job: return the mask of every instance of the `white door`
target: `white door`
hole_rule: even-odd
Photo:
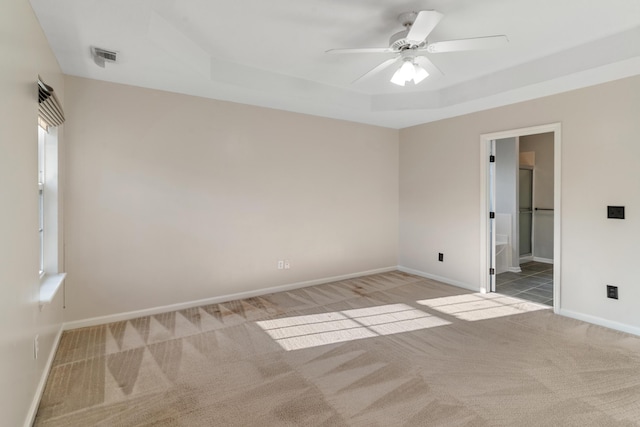
[[[495,160],[496,150],[496,141],[491,139],[490,146],[489,179],[489,222],[488,226],[489,230],[489,250],[490,256],[489,281],[488,292],[496,292],[496,222],[495,218],[496,206],[496,164]]]

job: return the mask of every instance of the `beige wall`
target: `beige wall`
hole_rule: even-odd
[[[60,292],[52,304],[39,310],[39,290],[38,261],[39,257],[37,163],[37,81],[38,75],[55,88],[63,104],[63,76],[27,0],[5,0],[0,15],[0,51],[2,58],[0,62],[0,174],[0,387],[0,403],[1,425],[19,426],[24,424],[56,336],[62,325],[62,301]],[[40,334],[40,357],[35,361],[33,355],[34,337]]]
[[[68,149],[66,248],[68,320],[84,319],[389,267],[397,265],[398,193],[398,131],[394,130],[73,77],[65,77],[69,119],[65,127]],[[291,270],[277,270],[277,261],[290,260]]]
[[[605,84],[402,130],[400,136],[400,239],[399,262],[402,266],[440,276],[478,289],[480,260],[478,256],[480,237],[480,134],[558,122],[562,123],[562,231],[561,308],[564,313],[640,333],[640,316],[636,304],[640,297],[640,265],[636,259],[640,249],[640,222],[635,214],[640,208],[640,171],[638,167],[640,122],[637,118],[640,110],[640,77],[633,77]],[[626,205],[627,220],[607,220],[606,205]],[[605,284],[617,284],[621,298],[617,301],[605,298]],[[437,263],[437,252],[445,252],[445,263]]]

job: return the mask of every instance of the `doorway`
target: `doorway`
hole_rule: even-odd
[[[518,228],[519,252],[520,264],[524,261],[533,261],[534,254],[533,247],[533,225],[534,221],[533,214],[533,205],[534,201],[533,188],[534,179],[533,174],[533,166],[528,166],[520,165],[519,169],[518,184],[518,219],[519,223]]]
[[[481,292],[498,292],[554,306],[556,313],[560,308],[561,247],[560,210],[561,125],[553,124],[481,135]],[[547,153],[536,147],[536,142],[547,140]]]

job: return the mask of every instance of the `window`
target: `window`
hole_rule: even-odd
[[[39,255],[39,272],[40,276],[43,276],[45,271],[44,265],[45,223],[44,189],[45,185],[45,147],[46,135],[48,132],[48,127],[44,121],[39,117],[38,124],[38,199],[39,219],[38,223],[39,231],[40,248]]]
[[[40,286],[40,304],[50,303],[63,282],[66,273],[60,273],[61,269],[59,254],[59,220],[58,165],[58,127],[64,123],[64,114],[60,103],[52,88],[39,79],[38,84],[38,101],[39,105],[38,132],[38,223],[40,246],[39,262]]]
[[[40,300],[41,304],[50,303],[61,286],[65,277],[60,264],[59,251],[59,232],[61,228],[59,224],[58,169],[58,128],[50,126],[39,117],[38,124],[38,227],[40,245],[39,250]]]

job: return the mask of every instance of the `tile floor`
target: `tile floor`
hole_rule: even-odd
[[[539,262],[529,262],[520,265],[522,271],[519,273],[507,272],[496,275],[496,291],[502,294],[517,297],[526,300],[553,306],[553,265]]]

